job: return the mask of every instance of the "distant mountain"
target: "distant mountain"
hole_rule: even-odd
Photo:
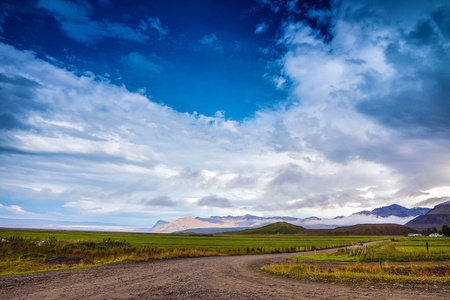
[[[170,222],[160,220],[151,228],[150,232],[157,233],[191,232],[196,233],[216,233],[228,231],[233,231],[233,228],[256,228],[279,222],[284,222],[310,229],[330,229],[342,226],[348,226],[358,224],[370,223],[374,224],[381,223],[395,223],[403,225],[415,217],[428,212],[429,208],[415,208],[409,209],[399,205],[393,205],[377,208],[371,211],[363,211],[346,217],[340,216],[329,219],[323,219],[315,217],[304,218],[286,217],[260,217],[247,214],[243,216],[213,216],[206,218],[194,217],[186,217]]]
[[[450,225],[450,201],[447,201],[436,206],[425,214],[417,217],[404,225],[415,229],[420,231],[425,229],[430,228],[430,229],[434,227],[438,228],[444,225]]]
[[[391,204],[393,205],[377,208],[371,211],[366,210],[354,214],[365,215],[373,215],[377,217],[381,217],[384,218],[393,216],[405,218],[408,217],[414,217],[426,214],[431,209],[425,208],[417,207],[409,209],[402,206],[395,204]]]
[[[239,231],[233,232],[232,234],[244,235],[257,234],[295,234],[300,233],[305,231],[306,229],[300,226],[293,225],[289,223],[283,222],[279,222],[272,224],[268,225],[258,228],[250,229]]]
[[[230,231],[231,228],[252,228],[259,227],[278,222],[297,222],[302,219],[287,217],[261,217],[249,215],[248,214],[243,216],[228,216],[224,217],[214,216],[208,218],[188,217],[180,218],[171,222],[159,221],[152,227],[151,232],[158,233],[190,232],[194,229],[196,233],[211,233],[211,231],[203,230],[213,228],[214,233],[226,231]]]

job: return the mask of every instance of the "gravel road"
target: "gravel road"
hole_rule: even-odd
[[[446,287],[430,287],[379,285],[371,285],[365,286],[316,283],[279,277],[257,270],[262,266],[269,263],[282,261],[294,254],[215,257],[193,258],[151,261],[139,263],[104,266],[79,270],[14,276],[0,277],[0,299],[9,299],[378,299],[410,299],[450,299],[450,289]]]

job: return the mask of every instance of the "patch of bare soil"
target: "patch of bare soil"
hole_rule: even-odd
[[[2,299],[387,299],[391,300],[402,299],[450,299],[450,287],[438,286],[382,285],[345,285],[309,282],[279,277],[258,270],[265,264],[285,261],[291,254],[268,255],[194,258],[152,261],[121,265],[113,265],[86,269],[14,276],[0,277],[0,294]]]

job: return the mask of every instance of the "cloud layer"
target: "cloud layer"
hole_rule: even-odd
[[[134,28],[128,25],[116,22],[112,22],[107,20],[95,21],[90,18],[93,12],[94,8],[91,2],[85,0],[75,1],[70,1],[62,0],[58,1],[44,0],[39,0],[36,7],[42,9],[53,16],[60,26],[62,31],[68,36],[78,42],[89,45],[99,42],[106,38],[120,39],[142,43],[152,38],[160,39],[169,32],[167,28],[163,27],[158,17],[147,17],[143,20]]]
[[[331,39],[309,23],[302,21],[285,22],[278,43],[286,49],[273,68],[281,89],[288,89],[290,97],[274,109],[258,110],[253,117],[240,122],[229,119],[220,111],[213,116],[191,113],[182,113],[153,101],[150,90],[143,94],[129,92],[126,87],[113,85],[108,79],[91,73],[76,74],[38,58],[35,53],[0,43],[1,153],[1,192],[5,201],[0,207],[0,216],[38,216],[37,202],[48,208],[46,214],[61,217],[75,211],[84,219],[100,216],[108,221],[120,215],[131,223],[134,216],[142,219],[137,226],[163,218],[169,219],[187,215],[253,214],[331,217],[393,203],[411,207],[417,204],[429,205],[450,194],[450,121],[449,83],[450,79],[449,23],[450,5],[421,2],[416,8],[403,2],[392,4],[342,1],[340,5],[310,13],[309,18],[330,22]],[[88,19],[93,8],[86,2],[57,2],[39,1],[39,6],[54,16],[64,32],[80,43],[92,44],[106,37],[142,41],[150,38],[149,29],[153,31],[158,39],[169,33],[157,17],[148,18],[134,29],[117,23],[99,22]],[[157,76],[163,68],[156,57],[146,57],[136,52],[121,57],[121,64],[150,70],[149,76]],[[216,34],[206,34],[198,42],[203,47],[222,54],[223,48]],[[267,28],[261,22],[255,32],[262,35]],[[270,5],[274,13],[281,7]]]

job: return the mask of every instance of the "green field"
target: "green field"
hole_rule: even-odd
[[[333,282],[366,284],[377,283],[385,284],[392,283],[402,283],[440,285],[450,286],[450,237],[441,238],[415,237],[388,240],[371,245],[367,248],[367,253],[363,252],[363,247],[356,248],[348,247],[334,253],[302,256],[294,256],[292,262],[287,264],[277,264],[265,267],[264,270],[278,275],[306,280]],[[426,246],[428,242],[428,252]]]
[[[48,263],[56,257],[81,257],[89,260],[96,265],[154,259],[222,255],[238,255],[276,253],[294,252],[346,246],[358,241],[369,241],[383,239],[383,237],[315,237],[291,235],[240,236],[232,235],[169,235],[124,233],[86,232],[52,231],[24,230],[14,230],[0,229],[0,236],[5,238],[9,241],[0,243],[0,275],[6,275],[66,268],[88,267],[88,265],[77,266],[57,265]],[[39,245],[38,241],[46,241]]]
[[[435,261],[443,261],[450,260],[450,238],[440,238],[418,237],[412,238],[403,238],[390,240],[370,245],[366,254],[363,254],[362,248],[354,248],[350,247],[331,254],[312,255],[295,257],[301,260],[326,261],[347,262],[376,262],[380,260],[387,262],[412,262]],[[354,252],[358,255],[349,255],[350,251]],[[426,246],[428,242],[428,252]]]

